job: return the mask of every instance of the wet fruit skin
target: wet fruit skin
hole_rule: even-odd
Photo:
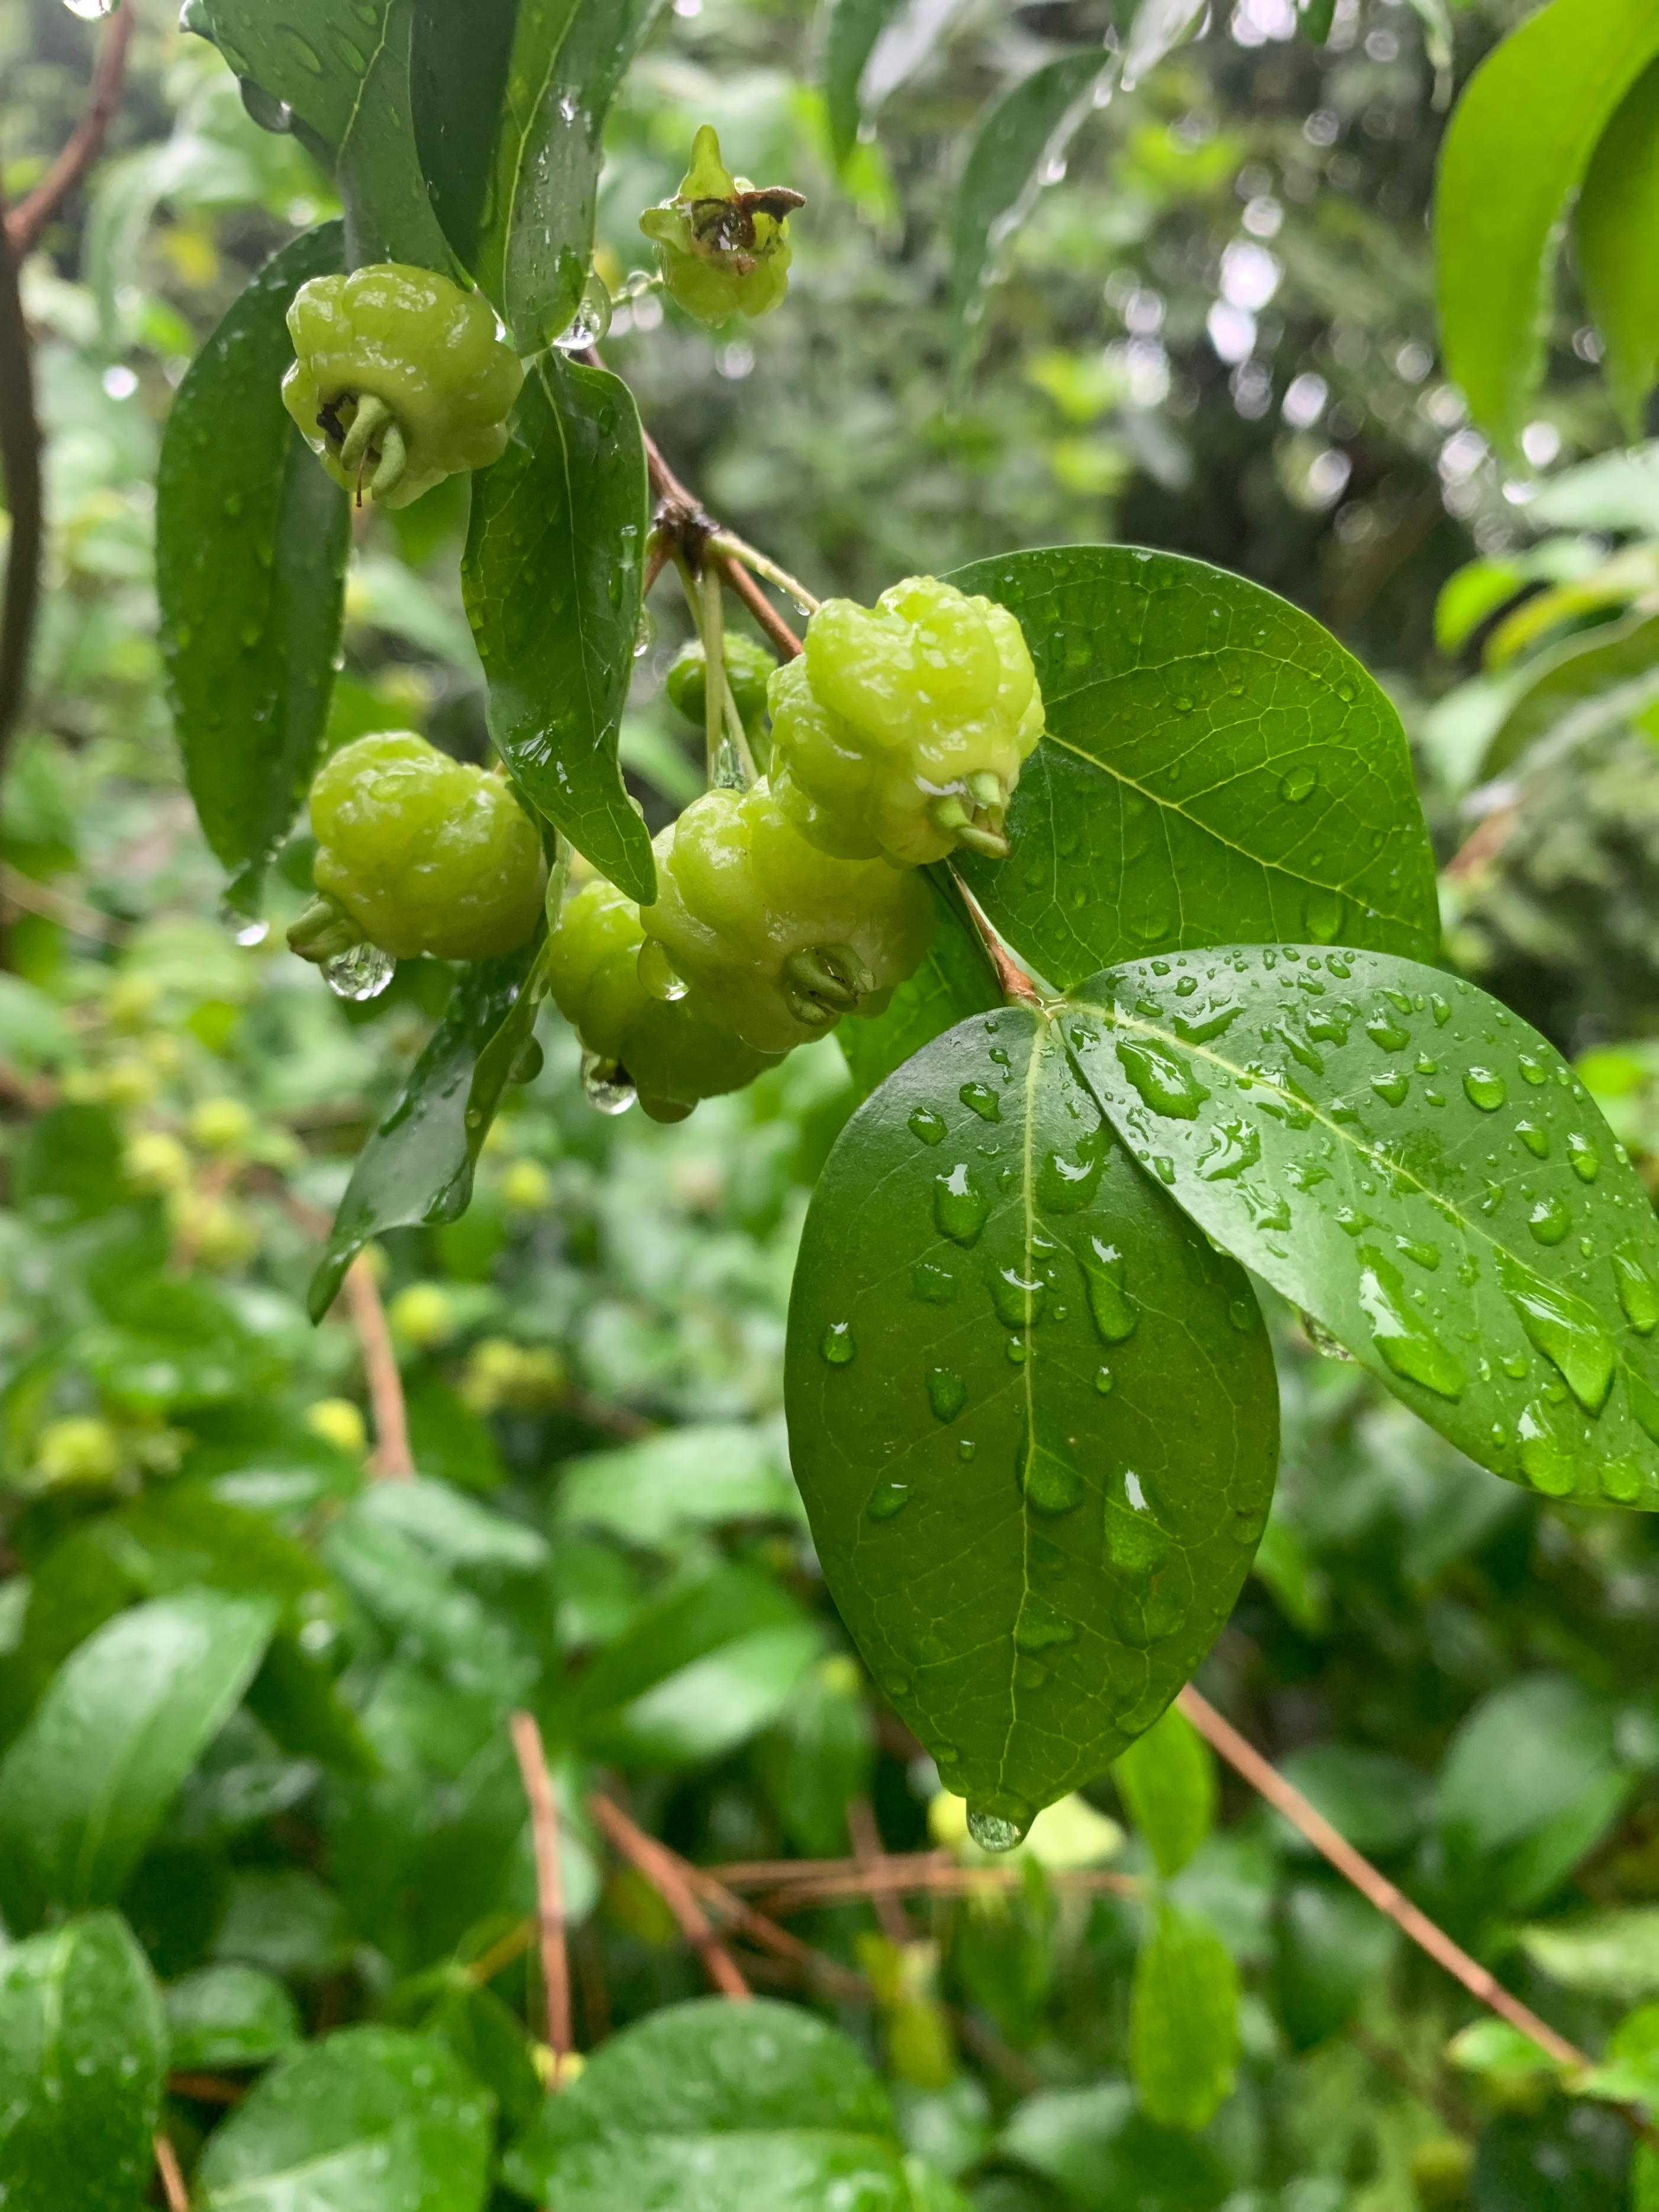
[[[722,655],[739,717],[746,730],[752,729],[767,710],[769,682],[777,667],[776,658],[763,647],[738,635],[726,635]],[[704,727],[706,707],[706,655],[701,642],[694,640],[685,647],[669,670],[665,687],[671,702],[694,726]]]
[[[787,229],[789,209],[802,204],[801,196],[784,187],[758,191],[726,169],[715,130],[705,125],[696,134],[691,167],[674,198],[645,211],[640,229],[656,243],[664,283],[671,297],[696,319],[712,327],[738,315],[757,318],[775,308],[786,296],[791,254]]]
[[[524,380],[523,365],[497,335],[495,314],[485,301],[434,271],[390,263],[310,280],[298,292],[287,316],[297,356],[283,385],[283,402],[308,443],[335,481],[395,507],[407,505],[450,474],[488,466],[506,451],[508,418]],[[349,444],[361,402],[380,402],[403,442],[402,474],[382,491],[374,483],[388,442],[382,425],[361,456]]]
[[[587,1050],[631,1080],[642,1111],[659,1123],[684,1121],[700,1101],[742,1088],[776,1062],[776,1056],[757,1052],[702,1018],[685,999],[672,1002],[653,995],[640,979],[639,955],[645,940],[637,905],[603,878],[581,885],[565,903],[549,944],[548,960],[553,998]]]
[[[371,942],[399,959],[427,955],[444,959],[476,960],[510,951],[530,938],[541,913],[545,874],[540,835],[501,777],[446,756],[412,732],[364,737],[342,749],[320,770],[310,794],[311,822],[320,844],[313,868],[317,888],[343,907]]]
[[[706,793],[656,839],[659,899],[641,914],[645,933],[690,988],[689,1004],[761,1052],[781,1053],[825,1032],[844,1013],[878,1014],[926,955],[935,924],[932,898],[922,878],[881,860],[836,860],[805,842],[763,781],[744,793],[718,788]]]
[[[811,617],[803,656],[779,669],[769,686],[773,723],[772,780],[780,801],[806,839],[824,851],[852,859],[882,854],[896,864],[920,866],[964,847],[997,858],[1006,854],[1004,818],[1022,767],[1043,733],[1044,709],[1031,659],[1018,623],[1005,608],[931,578],[911,578],[891,587],[871,610],[846,600],[829,600]]]

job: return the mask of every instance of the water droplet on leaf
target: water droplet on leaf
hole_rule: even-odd
[[[832,1322],[826,1328],[820,1342],[820,1353],[823,1360],[831,1365],[841,1366],[850,1364],[856,1357],[856,1347],[851,1323],[848,1322]]]
[[[926,1386],[932,1411],[939,1421],[948,1423],[955,1419],[966,1404],[968,1394],[966,1383],[961,1376],[950,1370],[936,1367],[927,1372]]]

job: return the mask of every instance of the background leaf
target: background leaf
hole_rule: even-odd
[[[1508,708],[1489,740],[1476,774],[1482,782],[1492,778],[1517,761],[1534,744],[1548,736],[1559,736],[1563,750],[1622,714],[1638,712],[1659,694],[1659,615],[1636,612],[1563,640],[1527,664],[1527,682]]]
[[[1232,1604],[1265,1519],[1276,1464],[1276,1394],[1265,1332],[1243,1277],[1191,1231],[1094,1113],[1052,1030],[1024,1010],[974,1019],[925,1048],[859,1111],[841,1137],[809,1212],[792,1298],[787,1379],[793,1460],[831,1592],[877,1679],[939,1763],[946,1788],[1017,1822],[1104,1768],[1154,1721],[1206,1651]]]
[[[1432,957],[1439,943],[1434,863],[1397,714],[1375,680],[1313,619],[1255,585],[1184,557],[1126,547],[1083,546],[1012,555],[957,571],[951,582],[1006,605],[1023,623],[1048,706],[1048,735],[1024,769],[1009,817],[1014,855],[1001,864],[970,859],[961,872],[999,931],[1052,982],[1066,988],[1102,964],[1204,943],[1310,938]]]
[[[825,105],[833,153],[838,164],[845,162],[855,149],[864,118],[860,94],[865,68],[884,27],[898,11],[902,0],[831,0],[825,16],[823,81]]]
[[[998,2153],[1061,2186],[1081,2212],[1120,2212],[1127,2203],[1152,2212],[1212,2212],[1231,2191],[1229,2178],[1214,2154],[1182,2132],[1159,2127],[1139,2111],[1127,2082],[1111,2082],[1040,2091],[1024,2100],[1011,2115],[998,2140]]]
[[[1544,1039],[1462,980],[1380,954],[1235,947],[1173,963],[1140,963],[1098,978],[1076,995],[1083,1013],[1063,1023],[1083,1074],[1122,1134],[1199,1225],[1316,1319],[1406,1403],[1483,1467],[1544,1492],[1659,1508],[1659,1232],[1647,1194],[1572,1073]]]
[[[1651,65],[1633,84],[1608,124],[1589,163],[1575,211],[1577,258],[1592,319],[1606,346],[1606,378],[1632,440],[1641,435],[1643,404],[1659,374],[1659,273],[1656,273],[1652,245],[1659,231],[1659,65]]]
[[[946,869],[927,871],[937,913],[935,933],[927,956],[916,973],[898,987],[886,1012],[876,1018],[843,1021],[836,1037],[858,1092],[866,1097],[922,1046],[976,1012],[988,1012],[1000,1005],[1002,994],[981,940],[968,918],[960,895]]]
[[[642,550],[647,526],[647,478],[642,435],[632,396],[619,379],[552,355],[532,368],[514,419],[513,441],[502,460],[476,477],[463,577],[469,613],[489,684],[490,732],[528,796],[604,875],[643,904],[655,900],[655,873],[646,827],[629,799],[617,763],[617,742],[640,623]]]
[[[1213,1826],[1218,1795],[1212,1753],[1182,1713],[1174,1706],[1115,1763],[1114,1781],[1125,1806],[1152,1854],[1159,1874],[1167,1880],[1179,1872],[1203,1844]]]
[[[1609,119],[1659,50],[1659,20],[1621,0],[1552,0],[1511,33],[1484,62],[1463,92],[1441,149],[1434,221],[1442,341],[1448,374],[1463,389],[1474,420],[1506,453],[1513,449],[1543,365],[1543,343],[1562,213],[1571,193],[1581,182]]]
[[[302,2040],[301,2025],[292,2000],[280,1981],[254,1967],[234,1964],[209,1966],[170,1984],[165,1994],[172,2069],[204,2071],[263,2064]]]
[[[1122,74],[1124,90],[1129,90],[1182,40],[1203,11],[1204,0],[1140,0],[1124,54]]]
[[[1201,1921],[1166,1906],[1158,1911],[1152,1934],[1138,1955],[1131,2000],[1130,2053],[1132,2069],[1143,2109],[1155,2123],[1194,2132],[1206,2126],[1232,2090],[1238,2052],[1238,1975],[1231,1956],[1216,1932]]]
[[[31,1928],[51,1904],[74,1908],[111,1902],[118,1893],[187,1774],[240,1699],[270,1638],[276,1608],[270,1599],[199,1589],[162,1599],[121,1614],[88,1639],[64,1662],[0,1767],[0,1906],[12,1928]]]
[[[331,223],[297,240],[268,264],[232,308],[186,374],[168,420],[157,479],[157,579],[162,611],[162,642],[191,794],[214,853],[235,878],[230,895],[243,911],[256,912],[264,869],[291,826],[318,757],[334,680],[349,539],[348,497],[319,468],[279,400],[280,381],[295,358],[284,317],[301,283],[343,267],[341,227]]]
[[[133,2212],[149,2177],[167,2042],[151,1970],[124,1920],[112,1912],[77,1919],[15,1945],[0,1956],[0,2169],[9,2212]]]

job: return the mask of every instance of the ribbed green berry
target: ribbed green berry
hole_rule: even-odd
[[[776,658],[763,647],[739,635],[727,634],[723,643],[724,663],[738,713],[746,730],[767,712],[769,681],[778,667]],[[696,727],[704,727],[706,716],[706,655],[702,641],[694,639],[683,649],[668,672],[665,687],[672,704]]]
[[[787,235],[787,214],[804,204],[801,195],[787,187],[757,188],[726,170],[715,130],[705,125],[696,132],[691,166],[675,198],[644,212],[640,228],[656,243],[665,289],[695,319],[712,327],[738,314],[756,319],[779,306],[787,293],[791,253]]]

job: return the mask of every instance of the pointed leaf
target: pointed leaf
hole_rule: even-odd
[[[974,564],[950,579],[961,589],[1000,601],[1022,622],[1048,708],[1048,735],[1024,770],[1009,818],[1013,854],[1001,864],[971,858],[961,872],[1000,932],[1051,981],[1067,988],[1098,966],[1196,944],[1310,938],[1431,957],[1439,945],[1436,869],[1397,714],[1378,685],[1313,619],[1260,586],[1194,560],[1128,547],[1080,547],[1018,554]]]
[[[1206,1923],[1164,1906],[1137,1960],[1131,2002],[1130,2062],[1143,2111],[1161,2125],[1195,2131],[1205,2127],[1232,2090],[1238,2053],[1238,1975],[1227,1948]]]
[[[837,163],[844,163],[855,149],[864,119],[860,88],[866,67],[884,27],[898,11],[902,0],[830,0],[824,45],[824,96],[832,149]]]
[[[1125,1139],[1200,1226],[1318,1321],[1421,1417],[1484,1467],[1534,1489],[1659,1510],[1659,1231],[1646,1192],[1570,1069],[1543,1038],[1465,981],[1388,956],[1310,948],[1237,948],[1122,969],[1080,988],[1063,1027],[1082,1074]]]
[[[647,477],[642,434],[632,396],[618,378],[568,362],[556,353],[532,368],[515,417],[512,443],[502,460],[476,477],[463,575],[467,606],[489,682],[490,732],[527,795],[604,875],[643,904],[655,900],[655,874],[647,832],[623,783],[617,752],[641,619],[642,550],[647,527]]]
[[[315,765],[328,713],[341,631],[349,527],[347,496],[318,465],[280,402],[280,384],[294,357],[284,316],[301,283],[343,266],[341,227],[332,223],[297,240],[270,262],[231,309],[185,377],[169,417],[157,479],[157,565],[164,652],[191,795],[214,854],[236,878],[231,895],[244,911],[256,912],[264,868],[292,824]]]
[[[805,1227],[791,1307],[787,1380],[792,1455],[831,1593],[878,1681],[939,1764],[946,1788],[1017,1825],[1105,1767],[1151,1725],[1196,1666],[1231,1608],[1266,1517],[1277,1455],[1277,1394],[1265,1330],[1243,1274],[1189,1229],[1092,1109],[1051,1026],[1024,1010],[967,1022],[911,1060],[848,1124],[820,1182]]]
[[[0,1766],[0,1909],[14,1929],[37,1925],[48,1905],[76,1908],[107,1903],[118,1896],[182,1783],[237,1705],[263,1654],[276,1618],[274,1601],[203,1589],[162,1599],[120,1614],[91,1636],[64,1662]]]
[[[937,912],[936,927],[927,957],[915,974],[897,988],[885,1012],[872,1019],[846,1020],[837,1029],[836,1038],[860,1097],[868,1097],[913,1054],[974,1013],[991,1012],[1000,1004],[1002,995],[981,940],[967,917],[959,893],[945,869],[928,871]]]
[[[124,1919],[101,1912],[28,1939],[0,1955],[0,2192],[9,2212],[131,2212],[142,2200],[153,2161],[152,2142],[167,2051],[160,1999],[149,1966]]]
[[[1160,1875],[1167,1880],[1180,1871],[1206,1840],[1214,1823],[1218,1793],[1212,1753],[1179,1709],[1173,1707],[1116,1762],[1113,1777],[1123,1803],[1152,1853]]]
[[[1659,229],[1659,65],[1652,65],[1634,82],[1602,135],[1588,169],[1575,214],[1578,264],[1592,318],[1606,344],[1606,376],[1613,399],[1632,441],[1641,436],[1644,401],[1659,377],[1659,273],[1653,248]]]

